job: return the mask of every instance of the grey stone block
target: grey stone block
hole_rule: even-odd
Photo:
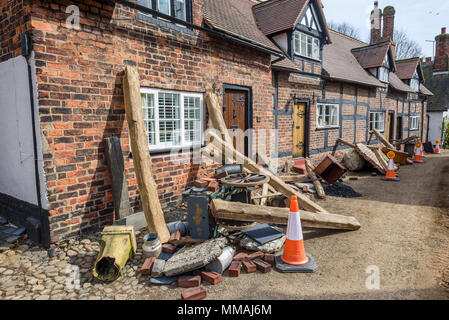
[[[165,268],[166,261],[160,259],[156,259],[153,265],[152,270],[151,277],[157,278],[163,276],[164,266]]]

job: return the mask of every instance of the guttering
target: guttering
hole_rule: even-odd
[[[123,5],[128,7],[142,12],[148,14],[159,17],[163,19],[169,20],[171,22],[215,35],[238,43],[244,44],[248,46],[259,50],[268,53],[281,57],[284,55],[279,52],[273,50],[251,42],[242,39],[224,32],[196,25],[174,17],[161,13],[157,11],[127,0],[116,0],[116,2]]]
[[[343,82],[348,83],[355,84],[368,87],[381,88],[385,88],[385,86],[382,86],[371,84],[360,82],[344,79],[332,77],[324,75],[320,75],[323,79],[328,80],[332,82]]]

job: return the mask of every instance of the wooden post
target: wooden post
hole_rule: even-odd
[[[234,202],[230,202],[218,199],[211,200],[210,206],[213,216],[217,219],[236,221],[243,221],[287,225],[289,212],[289,208],[283,208],[254,205]],[[302,225],[306,227],[329,229],[350,230],[359,230],[360,224],[355,217],[325,213],[313,213],[301,210],[300,214]]]
[[[131,213],[128,190],[125,173],[123,156],[119,138],[115,136],[105,139],[106,147],[106,155],[111,174],[112,182],[112,194],[115,212],[115,219],[118,220],[129,216]]]
[[[373,128],[373,132],[384,145],[389,148],[395,150],[395,147],[380,133],[377,129]]]
[[[233,146],[233,142],[231,138],[228,130],[226,126],[216,94],[212,93],[213,92],[208,92],[205,97],[206,105],[208,109],[209,116],[211,120],[213,128],[217,129],[221,134],[221,138],[225,141],[230,145]],[[222,157],[222,161],[225,161],[224,155],[225,153],[223,148],[221,151],[223,156]],[[250,173],[249,169],[244,168],[244,173]],[[234,160],[234,154],[233,157]]]
[[[313,172],[311,163],[309,159],[306,159],[305,165],[308,173],[308,175],[312,181],[315,188],[316,189],[318,198],[323,199],[324,199],[326,195],[321,183],[314,172]]]
[[[149,231],[158,233],[161,242],[165,243],[169,240],[170,235],[165,222],[164,216],[158,196],[157,188],[152,175],[151,164],[151,159],[144,124],[139,78],[138,72],[136,67],[126,66],[125,73],[123,79],[123,86],[126,116],[128,123],[133,155],[133,161],[143,207]]]
[[[282,193],[289,198],[293,195],[297,196],[299,202],[299,206],[305,210],[318,213],[323,212],[327,212],[326,210],[305,196],[301,193],[296,191],[288,185],[279,177],[273,174],[269,171],[259,165],[236,150],[230,145],[224,141],[217,135],[214,133],[210,133],[211,141],[216,148],[220,150],[223,148],[228,159],[232,161],[232,153],[236,156],[237,163],[243,164],[246,169],[253,173],[258,173],[269,177],[270,179],[269,184],[277,191]],[[210,150],[206,148],[206,152]]]

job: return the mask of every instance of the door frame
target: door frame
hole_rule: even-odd
[[[391,140],[396,140],[396,112],[391,110],[389,110],[387,114],[387,123],[390,116],[391,114],[391,122],[388,130],[391,131],[392,128],[394,130],[391,132],[389,132],[389,136],[391,136],[386,139],[391,138]],[[392,142],[390,141],[389,141],[390,143]]]
[[[245,112],[245,119],[246,129],[253,129],[253,111],[252,88],[250,87],[236,85],[225,83],[223,83],[222,102],[222,112],[224,118],[225,106],[225,98],[226,90],[235,90],[242,91],[246,92],[247,96],[247,112]],[[253,138],[251,134],[248,138],[248,150],[245,151],[251,156],[252,144]]]
[[[310,156],[309,144],[310,132],[310,100],[306,99],[300,99],[295,97],[293,98],[292,121],[292,136],[293,138],[294,122],[294,108],[296,103],[304,103],[306,104],[305,111],[305,126],[304,131],[305,129],[304,136],[304,158],[306,158]],[[293,144],[292,146],[292,159],[293,157]]]

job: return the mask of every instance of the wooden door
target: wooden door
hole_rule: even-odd
[[[401,117],[397,117],[396,126],[396,140],[401,140],[402,138],[403,126],[402,119],[404,119],[400,116]]]
[[[233,141],[234,147],[238,150],[245,153],[245,155],[248,155],[248,144],[247,140],[244,135],[246,130],[248,129],[247,122],[248,124],[248,96],[247,91],[230,89],[226,89],[224,99],[224,118],[226,126],[230,130],[230,134]]]
[[[387,124],[387,132],[386,136],[387,140],[391,143],[393,141],[394,133],[394,115],[393,113],[389,113],[388,115]]]
[[[306,103],[297,103],[294,105],[293,120],[293,158],[299,158],[305,156],[305,133],[306,125],[305,127],[306,121]]]

